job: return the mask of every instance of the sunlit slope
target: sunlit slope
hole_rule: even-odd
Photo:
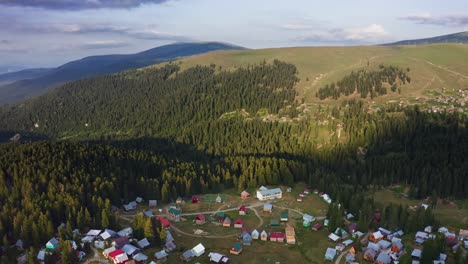
[[[195,56],[181,60],[183,69],[199,64],[204,65],[215,64],[224,68],[233,68],[250,64],[256,64],[265,61],[270,62],[276,59],[295,64],[299,71],[299,76],[301,80],[297,85],[296,89],[301,97],[305,98],[306,102],[315,102],[320,101],[314,95],[320,87],[328,83],[336,81],[352,71],[364,68],[372,69],[381,64],[392,65],[411,69],[412,82],[403,87],[401,94],[390,92],[386,95],[375,99],[378,103],[401,98],[431,97],[435,90],[442,88],[459,90],[468,87],[468,45],[458,44],[438,44],[436,45],[414,46],[393,46],[389,47],[377,46],[337,47],[308,47],[231,51],[216,52]],[[336,102],[329,99],[324,102]]]

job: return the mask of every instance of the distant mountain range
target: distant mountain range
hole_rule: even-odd
[[[29,69],[0,75],[0,83],[7,84],[0,87],[0,104],[12,104],[28,98],[42,94],[49,89],[67,82],[89,77],[114,73],[125,70],[143,67],[183,57],[195,55],[218,50],[237,50],[245,48],[233,45],[217,42],[204,42],[200,43],[177,43],[158,47],[135,54],[93,56],[70,62],[56,68],[46,69]]]
[[[424,45],[428,44],[447,43],[468,43],[468,30],[467,32],[463,32],[446,35],[439,36],[428,38],[421,39],[407,40],[400,41],[392,43],[384,44],[382,45],[385,46],[408,45]]]

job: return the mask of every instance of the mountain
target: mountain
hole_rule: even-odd
[[[55,86],[83,78],[114,73],[125,70],[143,67],[162,62],[213,51],[222,50],[232,50],[243,49],[242,47],[218,42],[203,42],[201,43],[177,43],[158,47],[135,54],[119,55],[111,55],[93,56],[70,62],[56,68],[50,70],[35,78],[26,78],[0,87],[0,104],[11,104],[43,93],[49,89]]]
[[[33,68],[31,69],[27,69],[14,72],[11,72],[0,74],[0,84],[6,84],[21,80],[37,78],[42,76],[46,74],[52,70],[52,68]]]
[[[450,43],[468,43],[468,31],[464,32],[462,32],[451,34],[427,38],[420,39],[406,40],[395,42],[393,43],[383,44],[383,46],[410,45],[424,45],[429,44]]]

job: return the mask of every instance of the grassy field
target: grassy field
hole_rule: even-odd
[[[298,67],[300,81],[296,88],[300,96],[307,102],[316,103],[320,101],[314,95],[320,87],[326,84],[337,80],[354,70],[366,68],[374,68],[380,64],[393,65],[405,68],[410,67],[412,83],[403,87],[401,94],[393,93],[374,99],[377,103],[402,98],[413,98],[427,96],[429,91],[444,87],[457,90],[468,87],[468,45],[454,44],[435,44],[437,45],[380,47],[375,46],[333,47],[304,47],[214,52],[181,59],[183,69],[198,65],[209,65],[213,63],[225,69],[235,69],[236,67],[257,64],[264,61],[270,62],[276,59],[294,64]],[[334,104],[335,100],[326,100],[320,102]]]
[[[433,211],[436,217],[441,223],[441,225],[445,226],[452,229],[467,228],[468,226],[468,201],[455,201],[452,203],[444,203],[436,205]],[[375,200],[386,205],[392,203],[413,206],[419,205],[423,203],[427,203],[427,201],[419,200],[415,200],[409,199],[400,193],[392,190],[384,189],[386,190],[380,190],[374,193]]]

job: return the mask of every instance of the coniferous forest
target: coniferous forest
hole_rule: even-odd
[[[466,116],[456,113],[427,113],[416,106],[407,108],[389,107],[371,113],[366,102],[357,100],[347,101],[333,109],[320,108],[317,112],[291,122],[263,121],[261,112],[292,120],[300,115],[294,85],[298,81],[296,66],[278,61],[271,64],[263,63],[227,71],[215,65],[207,67],[198,66],[182,71],[179,65],[172,63],[162,67],[130,71],[118,74],[86,79],[67,84],[35,100],[0,110],[1,135],[6,139],[19,132],[23,137],[22,142],[0,144],[0,235],[3,245],[20,238],[37,247],[47,241],[62,222],[79,229],[87,226],[117,228],[117,221],[110,208],[133,200],[138,196],[166,201],[182,196],[234,188],[240,191],[247,187],[282,184],[289,185],[302,181],[329,194],[360,218],[364,226],[374,211],[358,211],[368,202],[363,194],[369,187],[408,183],[412,197],[421,198],[435,194],[442,197],[467,198],[468,191],[468,133]],[[382,66],[377,73],[356,72],[343,79],[333,88],[319,90],[319,98],[336,97],[358,91],[364,97],[385,93],[382,83],[410,82],[408,74],[399,68]],[[342,127],[341,137],[334,136],[326,143],[319,140],[317,133],[322,117],[334,116],[328,130],[333,132],[338,124]],[[402,208],[390,207],[387,213],[401,214]],[[244,113],[222,118],[223,114],[240,110]],[[407,219],[397,219],[387,225],[395,225]]]

